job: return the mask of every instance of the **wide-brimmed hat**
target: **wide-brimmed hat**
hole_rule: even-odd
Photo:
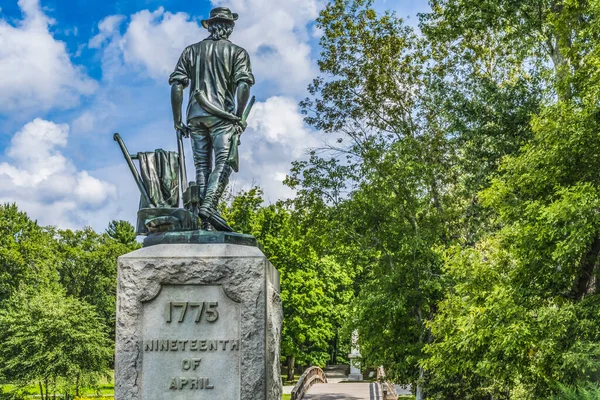
[[[211,10],[209,19],[201,21],[203,27],[207,29],[208,27],[208,22],[217,20],[221,20],[233,22],[238,19],[238,13],[232,13],[230,9],[225,7],[218,7]]]

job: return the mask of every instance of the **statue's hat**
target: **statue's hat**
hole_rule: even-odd
[[[233,22],[238,19],[238,13],[232,13],[230,9],[225,7],[217,7],[210,11],[210,18],[206,20],[201,21],[203,27],[208,29],[208,22],[217,20],[221,20]]]

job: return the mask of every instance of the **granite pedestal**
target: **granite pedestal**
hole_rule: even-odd
[[[140,249],[119,258],[117,305],[115,388],[115,400],[186,400],[190,399],[251,400],[279,400],[281,396],[281,380],[279,366],[279,346],[282,316],[279,288],[279,274],[256,246],[225,244],[160,244]]]

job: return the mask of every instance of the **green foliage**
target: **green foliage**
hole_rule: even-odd
[[[574,388],[563,386],[560,387],[560,393],[554,396],[549,400],[600,400],[600,389],[597,385],[591,384],[587,384],[589,385]]]
[[[114,220],[109,223],[109,227],[105,230],[108,236],[120,243],[126,245],[133,245],[136,239],[135,229],[129,222],[122,220],[118,221]]]
[[[19,211],[15,204],[0,205],[0,304],[8,298],[22,285],[34,287],[44,287],[57,279],[54,267],[55,256],[51,248],[52,240],[52,231],[39,226],[35,221],[30,220],[26,214]]]
[[[595,78],[598,63],[597,22],[592,16],[597,13],[597,3],[571,2],[548,8],[540,2],[536,23],[523,18],[510,22],[534,31],[534,38],[546,37],[552,45],[546,54],[536,53],[533,48],[521,48],[523,58],[543,60],[547,56],[554,64],[554,75],[546,82],[557,97],[549,97],[530,122],[532,136],[517,153],[503,158],[497,175],[479,196],[484,206],[493,211],[495,229],[482,238],[474,248],[452,248],[447,251],[446,275],[453,287],[440,304],[437,316],[430,324],[435,340],[426,350],[430,357],[422,363],[432,375],[434,398],[442,399],[461,395],[465,398],[536,399],[550,397],[557,382],[573,385],[592,379],[599,373],[600,337],[598,306],[598,267],[600,260],[600,229],[597,212],[600,201],[600,181],[596,172],[600,154],[597,116],[598,84]],[[461,6],[482,7],[468,2],[460,2]],[[483,35],[485,30],[478,26],[476,35]],[[529,7],[524,1],[515,7]]]
[[[50,227],[41,227],[17,209],[16,205],[5,205],[0,208],[0,316],[0,378],[20,385],[8,395],[13,397],[22,394],[24,385],[40,383],[52,395],[55,391],[72,395],[73,388],[93,384],[112,360],[115,318],[116,270],[116,258],[139,247],[130,224],[123,221],[113,221],[105,234],[99,234],[88,228],[76,231],[60,230]]]
[[[510,253],[500,249],[497,243],[488,240],[474,249],[456,249],[448,254],[446,274],[454,280],[452,291],[439,306],[439,313],[431,326],[434,337],[443,338],[428,346],[427,351],[430,356],[423,364],[437,376],[433,383],[439,395],[431,397],[442,399],[456,395],[456,390],[468,392],[465,398],[482,399],[492,395],[498,398],[535,399],[546,397],[555,382],[572,382],[596,372],[600,366],[597,360],[600,353],[600,346],[596,340],[590,342],[590,334],[595,330],[582,315],[588,306],[559,297],[546,298],[529,296],[526,290],[513,284],[511,274],[514,263]]]
[[[536,399],[551,396],[557,382],[572,384],[594,378],[597,368],[599,338],[597,304],[600,245],[598,210],[600,205],[598,118],[599,90],[598,2],[556,1],[431,0],[432,12],[420,16],[422,36],[417,35],[392,13],[377,14],[368,0],[332,0],[322,12],[317,22],[322,31],[321,74],[308,89],[312,96],[301,103],[309,124],[337,137],[336,144],[312,154],[310,160],[295,163],[286,183],[298,191],[293,206],[300,211],[299,222],[310,230],[313,246],[339,263],[350,262],[355,274],[355,300],[348,326],[359,328],[361,351],[367,364],[386,366],[389,375],[400,382],[417,382],[417,398]]]
[[[441,261],[437,248],[448,240],[446,205],[451,198],[441,191],[453,178],[444,172],[451,169],[450,143],[440,133],[430,91],[425,91],[427,79],[422,63],[421,44],[413,32],[391,13],[378,15],[367,1],[332,1],[321,14],[318,23],[324,34],[321,40],[323,49],[319,63],[322,73],[333,79],[317,78],[309,89],[313,96],[302,103],[309,123],[338,136],[339,147],[332,147],[334,159],[321,158],[315,153],[308,162],[295,164],[287,183],[299,192],[294,202],[296,209],[310,207],[310,215],[305,218],[316,236],[323,239],[327,253],[341,263],[349,262],[357,275],[354,287],[357,295],[346,331],[358,329],[364,362],[368,365],[384,365],[389,376],[400,382],[415,382],[420,374],[418,363],[423,345],[431,339],[424,323],[433,315],[435,304],[441,295],[439,280]],[[315,225],[314,218],[328,222]]]
[[[57,269],[59,273],[61,286],[65,288],[67,295],[79,298],[94,306],[99,314],[104,319],[104,324],[114,339],[116,300],[117,257],[139,248],[140,244],[127,235],[133,231],[133,227],[125,221],[112,221],[108,229],[112,234],[98,234],[90,228],[75,231],[67,230],[60,230],[55,234],[57,261]]]
[[[78,299],[65,296],[63,291],[39,290],[24,290],[16,293],[6,302],[6,306],[0,312],[0,376],[21,386],[39,383],[46,387],[65,386],[69,392],[73,392],[76,386],[86,383],[93,383],[107,371],[112,354],[112,346],[107,333],[93,307]]]
[[[223,214],[235,230],[252,234],[259,240],[264,252],[281,274],[281,293],[284,315],[282,335],[282,356],[292,358],[298,363],[324,366],[329,357],[329,341],[335,337],[338,328],[347,316],[346,306],[351,298],[351,278],[344,266],[337,263],[329,257],[319,255],[297,218],[301,212],[295,211],[281,202],[263,207],[262,191],[255,187],[248,191],[240,193],[234,197],[230,205],[225,207]]]

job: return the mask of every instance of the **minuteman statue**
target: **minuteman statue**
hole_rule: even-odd
[[[203,20],[202,24],[210,33],[209,37],[186,48],[181,55],[174,71],[170,76],[171,98],[175,130],[184,136],[191,138],[196,175],[196,184],[199,188],[201,203],[198,213],[202,221],[202,229],[208,229],[209,224],[220,231],[232,231],[217,211],[217,205],[227,185],[232,168],[230,160],[230,152],[234,142],[246,127],[246,121],[242,118],[250,96],[250,88],[254,83],[249,56],[244,49],[228,41],[239,15],[223,7],[212,9],[209,19]],[[182,121],[183,89],[190,86],[190,92],[187,110],[187,127]]]

